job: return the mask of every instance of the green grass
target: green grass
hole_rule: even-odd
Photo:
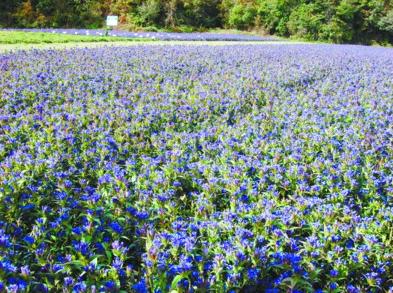
[[[68,43],[93,42],[117,42],[121,41],[125,42],[144,41],[152,41],[151,39],[143,38],[127,38],[104,36],[90,36],[72,35],[52,33],[31,32],[9,31],[0,31],[0,44],[45,44]]]

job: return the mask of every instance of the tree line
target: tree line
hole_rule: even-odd
[[[280,36],[293,36],[310,40],[320,40],[340,43],[344,42],[367,43],[372,40],[393,42],[393,0],[14,0],[0,2],[0,26],[7,27],[71,27],[96,28],[104,26],[104,17],[109,14],[119,14],[121,25],[130,29],[139,29],[154,30],[163,28],[184,31],[201,30],[220,27],[247,30],[256,29]]]

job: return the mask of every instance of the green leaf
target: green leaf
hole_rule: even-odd
[[[175,290],[176,293],[177,291],[177,286],[178,288],[177,284],[184,278],[183,274],[182,274],[175,276],[175,277],[172,282],[171,285],[171,289],[170,289],[171,291]]]

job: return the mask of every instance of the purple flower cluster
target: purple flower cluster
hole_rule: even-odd
[[[186,41],[275,41],[279,39],[268,36],[259,36],[248,34],[212,33],[206,32],[200,33],[196,32],[192,33],[159,32],[132,32],[117,30],[111,30],[107,32],[109,36],[128,38],[145,38],[161,40]],[[7,29],[10,30],[21,30],[29,32],[42,32],[49,33],[78,35],[95,36],[104,36],[106,32],[101,29],[27,29]]]
[[[174,290],[185,292],[209,291],[216,292],[378,292],[392,287],[393,263],[393,50],[358,46],[302,45],[158,46],[157,45],[108,48],[22,51],[0,55],[0,292],[46,291],[99,292],[168,292]]]

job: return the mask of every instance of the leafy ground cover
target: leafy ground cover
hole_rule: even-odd
[[[82,35],[68,34],[54,33],[40,32],[20,31],[0,30],[0,44],[31,44],[54,43],[69,43],[92,42],[106,42],[133,41],[142,40],[146,41],[150,40],[147,38],[127,38],[111,36],[97,35]]]
[[[393,195],[393,104],[393,61],[391,49],[354,46],[312,45],[149,46],[111,48],[24,51],[0,55],[0,291],[44,291],[167,292],[174,289],[180,292],[341,292],[387,292],[392,285]]]
[[[58,43],[23,44],[20,43],[16,44],[0,44],[0,53],[13,52],[23,50],[33,50],[38,49],[51,50],[55,49],[58,50],[74,48],[90,48],[105,47],[107,48],[137,46],[141,45],[166,46],[175,46],[179,45],[196,46],[226,46],[234,43],[231,41],[197,41],[199,42],[191,41],[167,41],[155,40],[153,41],[149,40],[145,41],[141,39],[136,42],[132,41],[129,42],[125,41],[115,42],[117,41],[105,42],[80,42]],[[298,41],[273,41],[255,42],[250,41],[246,42],[237,42],[236,45],[278,45],[301,44],[309,44],[309,43]]]

